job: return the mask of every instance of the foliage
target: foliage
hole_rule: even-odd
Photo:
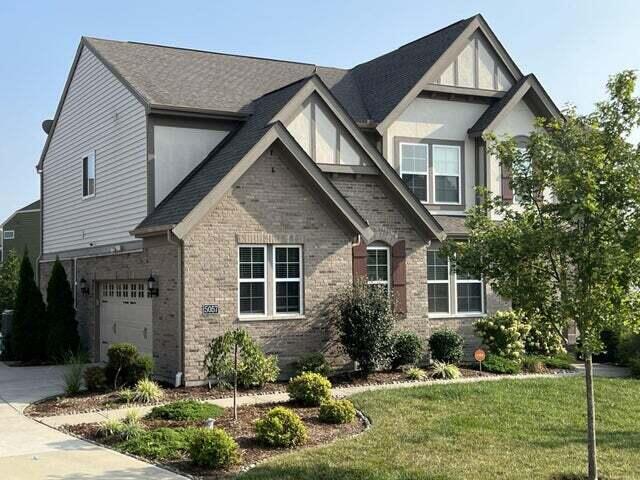
[[[442,379],[456,379],[462,377],[461,373],[459,369],[456,365],[443,362],[436,360],[433,365],[432,371],[431,373],[432,377]]]
[[[637,358],[634,358],[629,361],[629,365],[632,377],[639,379],[640,379],[640,357],[635,357]]]
[[[404,371],[405,374],[409,380],[419,381],[420,380],[424,380],[427,376],[426,372],[422,369],[417,367],[411,367],[407,369]]]
[[[133,402],[135,397],[135,393],[132,389],[127,387],[128,388],[123,388],[119,390],[118,391],[118,396],[119,400],[124,402],[129,403]]]
[[[107,386],[106,376],[104,367],[94,366],[89,366],[84,371],[84,382],[86,387],[89,392],[100,392],[106,390]]]
[[[640,358],[640,334],[636,333],[625,333],[622,337],[619,347],[619,359],[623,364],[628,365],[631,360],[635,358]]]
[[[287,387],[288,392],[291,400],[299,402],[303,405],[308,406],[318,406],[323,402],[331,398],[331,390],[332,386],[329,380],[325,377],[317,373],[307,372],[291,379]]]
[[[153,361],[150,356],[140,355],[137,349],[134,345],[127,343],[117,343],[112,345],[107,352],[108,360],[105,371],[108,384],[116,389],[122,386],[133,386],[140,380],[149,377],[153,370]]]
[[[0,264],[0,314],[5,310],[10,310],[14,308],[14,305],[19,278],[20,261],[14,250],[5,251],[5,258]]]
[[[574,370],[573,363],[575,363],[575,359],[570,354],[566,353],[561,353],[555,355],[551,357],[545,357],[544,361],[545,367],[550,368],[568,370]]]
[[[211,418],[215,418],[219,416],[223,413],[224,409],[214,404],[196,401],[197,400],[181,400],[164,405],[154,407],[146,418],[180,421],[202,421]]]
[[[191,441],[189,445],[189,456],[191,460],[195,465],[208,468],[220,468],[228,466],[238,462],[240,457],[238,444],[232,437],[220,428],[212,429],[198,429]]]
[[[265,355],[257,344],[244,329],[228,331],[223,335],[211,340],[204,362],[209,377],[217,380],[221,385],[228,386],[233,384],[234,373],[237,373],[238,384],[245,387],[261,387],[268,382],[272,382],[277,379],[279,372],[277,364],[277,357]],[[234,366],[234,353],[237,349],[238,356],[237,372]]]
[[[331,399],[324,402],[320,405],[319,418],[321,422],[335,424],[340,424],[351,423],[355,418],[356,414],[356,410],[352,402],[347,399],[337,400]]]
[[[46,357],[45,341],[46,337],[45,308],[41,293],[34,280],[34,273],[26,249],[20,265],[19,279],[16,292],[11,340],[11,350],[16,359],[28,362],[36,362],[43,361]]]
[[[464,340],[462,336],[453,330],[448,328],[443,328],[432,333],[431,337],[429,339],[429,346],[432,359],[435,360],[447,363],[458,364],[463,357],[464,354],[463,349]]]
[[[145,378],[139,380],[136,384],[134,388],[134,401],[144,403],[151,403],[160,400],[163,396],[163,392],[161,387],[157,383],[152,380]]]
[[[391,364],[392,368],[396,369],[403,365],[414,365],[418,364],[422,356],[424,348],[422,341],[414,332],[404,331],[396,333],[392,337],[392,347]]]
[[[529,373],[535,373],[537,374],[545,372],[545,357],[537,355],[524,355],[521,359],[521,366],[523,370]]]
[[[139,414],[133,410],[128,412],[127,412],[123,420],[109,419],[99,424],[98,431],[98,436],[118,439],[120,441],[126,441],[139,436],[144,432],[144,428],[141,423]]]
[[[97,433],[98,437],[106,438],[111,437],[118,435],[123,429],[123,424],[120,420],[114,419],[108,419],[100,423],[99,422]]]
[[[187,454],[191,440],[195,436],[197,428],[167,428],[166,427],[141,432],[122,443],[117,444],[116,448],[121,451],[130,454],[154,460],[176,460],[182,458]]]
[[[256,421],[255,425],[256,437],[260,442],[268,446],[279,447],[291,447],[304,444],[308,438],[307,428],[297,414],[291,410],[284,407],[275,407],[267,412],[263,417]]]
[[[64,354],[70,351],[74,352],[78,349],[80,342],[73,295],[65,270],[57,257],[52,268],[47,287],[47,298],[46,313],[47,335],[46,341],[47,357],[51,360],[56,360],[62,358]]]
[[[359,280],[352,285],[348,287],[338,294],[336,298],[333,317],[340,342],[348,356],[354,361],[358,362],[358,366],[365,375],[387,363],[390,349],[390,334],[394,324],[393,300],[382,288],[370,288],[365,281]]]
[[[307,372],[317,373],[326,377],[328,377],[332,370],[330,365],[327,361],[322,353],[318,352],[305,355],[295,362],[294,367],[297,375]]]
[[[490,353],[486,355],[486,359],[482,363],[482,367],[483,371],[500,374],[517,374],[521,372],[521,365],[518,361]]]
[[[523,316],[521,312],[517,311],[498,311],[494,315],[478,320],[475,324],[476,331],[483,339],[483,344],[486,345],[490,353],[514,360],[518,360],[524,352],[524,340],[529,330],[529,326],[523,322]]]
[[[76,395],[81,391],[84,367],[86,360],[86,355],[79,353],[75,354],[67,354],[64,362],[67,368],[63,375],[63,379],[65,383],[65,392],[69,395]]]
[[[594,355],[593,360],[598,362],[609,363],[614,363],[619,361],[619,345],[621,340],[621,336],[618,330],[606,328],[600,332],[600,338],[602,349],[600,352]]]
[[[543,320],[538,314],[531,318],[527,318],[526,322],[531,327],[524,339],[526,353],[534,355],[551,356],[566,352],[564,345],[563,338],[558,332],[554,325]]]

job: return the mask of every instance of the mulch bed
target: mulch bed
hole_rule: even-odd
[[[238,421],[234,423],[232,409],[225,409],[224,413],[216,419],[215,426],[223,429],[233,437],[239,445],[242,457],[241,463],[226,471],[202,469],[191,464],[187,458],[176,461],[169,461],[163,464],[170,469],[205,479],[212,479],[231,478],[239,472],[257,464],[273,456],[302,448],[307,448],[328,443],[338,439],[353,436],[365,430],[367,425],[358,417],[353,423],[341,425],[323,424],[318,419],[319,408],[299,407],[291,403],[281,404],[291,409],[300,416],[307,427],[309,436],[309,440],[304,446],[293,449],[283,449],[271,448],[260,445],[255,439],[254,422],[277,404],[242,406],[238,408]],[[62,429],[80,437],[109,446],[114,446],[112,442],[97,437],[98,424],[81,424],[72,426],[66,426]],[[186,422],[142,419],[142,421],[147,428],[201,426],[200,422]]]
[[[30,405],[25,409],[25,415],[37,417],[84,413],[117,408],[129,408],[133,406],[144,406],[143,404],[125,403],[120,400],[116,392],[100,393],[91,393],[87,392],[72,396],[62,395],[45,399]],[[338,374],[330,377],[333,387],[339,387],[390,384],[410,381],[402,371],[381,371],[370,374],[367,378],[363,378],[358,372]],[[164,395],[161,401],[156,403],[166,403],[184,399],[207,400],[224,398],[232,396],[232,390],[214,387],[210,389],[206,386],[171,388],[163,388]],[[262,389],[239,389],[239,395],[261,395],[284,392],[286,391],[286,382],[267,383]],[[463,377],[491,376],[491,374],[467,368],[460,368]]]

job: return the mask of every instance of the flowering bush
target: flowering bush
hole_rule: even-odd
[[[477,321],[475,325],[476,332],[483,338],[483,342],[487,347],[490,353],[509,359],[519,360],[523,353],[525,345],[524,340],[530,329],[529,325],[523,323],[523,317],[521,312],[515,311],[499,311],[493,315]]]
[[[552,356],[566,352],[564,347],[562,338],[552,325],[543,322],[538,319],[534,318],[529,320],[530,329],[525,338],[525,349],[528,354],[547,356]]]

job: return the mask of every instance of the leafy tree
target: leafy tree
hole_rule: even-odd
[[[53,266],[47,289],[47,296],[46,317],[48,336],[46,344],[48,358],[52,360],[59,360],[69,353],[77,351],[80,343],[72,290],[65,271],[60,261],[57,258]]]
[[[26,249],[20,265],[19,279],[16,294],[11,341],[12,350],[15,357],[19,360],[30,362],[34,362],[45,360],[45,341],[46,337],[45,326],[45,308],[41,293],[34,280],[34,273]]]
[[[10,250],[7,254],[5,259],[0,265],[0,313],[8,309],[13,309],[14,305],[19,276],[20,260],[13,250]]]
[[[457,268],[481,274],[498,294],[513,299],[519,308],[538,315],[560,333],[571,322],[575,322],[581,335],[581,349],[585,359],[586,381],[589,479],[597,479],[595,412],[592,372],[592,355],[602,349],[600,334],[605,329],[619,329],[622,325],[638,328],[638,297],[636,288],[640,282],[640,148],[628,142],[630,132],[640,124],[640,100],[633,95],[636,79],[635,72],[625,71],[611,78],[608,83],[608,99],[596,105],[595,112],[579,116],[573,108],[568,108],[563,119],[539,120],[526,148],[520,150],[512,139],[488,138],[490,153],[497,156],[503,167],[512,171],[511,185],[517,196],[517,208],[486,192],[482,192],[483,203],[474,209],[468,220],[470,231],[469,241],[461,243],[448,242],[444,253],[457,255]]]

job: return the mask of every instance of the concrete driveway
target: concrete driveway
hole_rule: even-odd
[[[69,436],[26,417],[21,413],[26,406],[36,400],[62,392],[64,383],[62,377],[65,367],[60,366],[38,367],[9,367],[0,362],[0,478],[9,480],[108,479],[135,480],[152,478],[162,480],[186,479],[186,478],[118,453]]]

